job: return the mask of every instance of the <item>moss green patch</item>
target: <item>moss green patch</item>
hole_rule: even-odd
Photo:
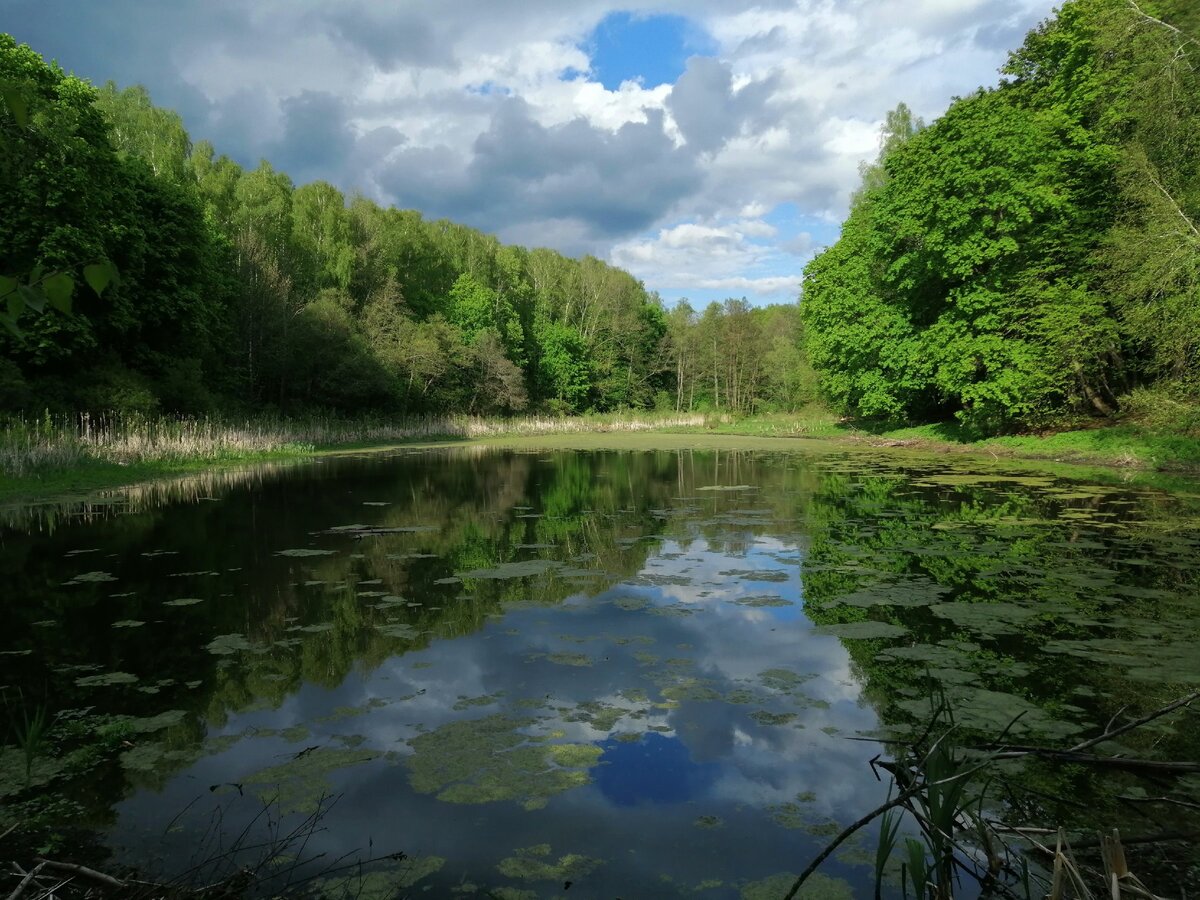
[[[276,555],[294,558],[306,558],[333,555],[336,551],[310,548],[297,548],[278,551]]]
[[[368,749],[354,748],[320,748],[299,753],[287,762],[261,770],[245,778],[243,784],[255,786],[255,794],[266,803],[277,802],[281,814],[296,813],[310,814],[317,811],[322,799],[330,796],[334,791],[328,776],[337,771],[378,759],[380,753]]]
[[[484,718],[450,723],[408,741],[414,752],[406,761],[411,785],[420,793],[433,794],[445,802],[472,804],[511,800],[521,803],[528,809],[540,808],[554,795],[589,782],[590,778],[585,766],[590,767],[598,760],[601,751],[592,745],[552,745],[538,744],[519,731],[535,724],[534,719],[516,719],[501,714]]]
[[[776,824],[789,829],[801,829],[809,822],[803,807],[799,804],[794,802],[781,803],[767,807],[767,813]]]
[[[559,857],[557,861],[551,860],[551,848],[547,843],[515,850],[513,856],[503,859],[497,866],[498,870],[507,877],[526,881],[558,881],[562,882],[577,880],[591,873],[602,864],[601,860],[573,853]]]
[[[618,720],[627,714],[629,710],[600,701],[585,701],[563,717],[565,722],[586,722],[598,731],[607,732],[613,728]]]
[[[725,823],[719,816],[711,815],[703,815],[698,817],[693,821],[693,825],[700,828],[709,829],[723,827]]]
[[[686,700],[698,702],[711,702],[723,699],[721,694],[713,688],[707,679],[690,678],[680,678],[674,683],[662,688],[661,695],[668,701],[678,703]]]
[[[597,764],[603,751],[599,747],[589,744],[555,744],[548,747],[550,756],[557,764],[570,768],[590,768]]]
[[[121,620],[113,623],[112,627],[117,629],[128,628],[136,628],[144,626],[146,623],[140,620]]]

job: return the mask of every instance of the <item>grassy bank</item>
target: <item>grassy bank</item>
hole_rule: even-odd
[[[379,422],[351,421],[316,417],[304,419],[259,419],[235,421],[133,417],[91,417],[12,420],[0,427],[0,498],[7,499],[94,490],[166,476],[208,469],[356,449],[381,448],[417,442],[478,439],[503,435],[524,436],[701,428],[718,424],[724,419],[700,414],[611,414],[569,418],[533,416],[510,419],[484,419],[464,416],[428,417]]]
[[[1191,430],[1175,430],[1161,423],[1130,420],[1108,425],[1050,431],[1046,433],[979,438],[952,422],[899,427],[841,420],[833,413],[815,408],[798,413],[748,418],[715,426],[716,432],[763,436],[817,438],[883,447],[905,447],[933,452],[974,453],[991,458],[1007,457],[1174,472],[1200,473],[1200,437]]]
[[[328,418],[228,421],[104,417],[10,422],[0,428],[0,499],[9,500],[91,491],[173,475],[272,460],[298,459],[326,453],[385,448],[404,444],[508,437],[648,432],[704,433],[759,438],[809,438],[883,448],[901,447],[936,453],[979,454],[989,459],[1017,458],[1173,472],[1200,473],[1200,437],[1151,424],[1134,422],[1041,434],[979,439],[948,423],[903,427],[846,422],[824,409],[814,407],[795,413],[742,418],[698,413],[627,413],[565,418],[531,416],[512,419],[484,419],[461,416],[432,417],[384,422],[350,422]]]

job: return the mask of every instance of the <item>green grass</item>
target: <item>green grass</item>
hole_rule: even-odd
[[[901,426],[885,423],[841,420],[834,414],[817,406],[794,413],[766,415],[735,420],[715,427],[717,433],[763,436],[815,438],[885,447],[905,447],[936,452],[975,453],[991,458],[1008,457],[1175,472],[1200,472],[1200,438],[1193,429],[1177,430],[1160,418],[1146,422],[1133,421],[1025,435],[983,437],[973,434],[954,422]],[[1183,425],[1191,425],[1191,419],[1183,419]]]
[[[89,492],[163,478],[268,461],[298,459],[329,453],[375,450],[406,444],[440,441],[502,440],[515,437],[578,436],[580,445],[596,443],[583,437],[633,433],[645,435],[672,433],[741,436],[759,445],[761,438],[802,438],[882,448],[903,448],[932,453],[976,454],[984,458],[1028,459],[1167,472],[1200,473],[1200,436],[1172,429],[1161,419],[1030,435],[978,438],[952,422],[899,427],[890,424],[846,421],[817,405],[796,412],[737,418],[724,414],[618,413],[569,418],[527,417],[506,420],[447,417],[372,422],[323,419],[294,420],[268,419],[226,423],[204,420],[124,419],[12,421],[0,428],[0,501],[10,502]]]

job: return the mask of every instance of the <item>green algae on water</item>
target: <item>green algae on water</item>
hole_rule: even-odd
[[[818,872],[808,878],[796,896],[800,900],[854,900],[854,893],[850,884],[844,880]],[[748,884],[741,888],[741,900],[778,900],[788,894],[797,876],[787,873],[781,873]]]
[[[549,844],[541,844],[515,850],[513,855],[502,860],[497,867],[500,872],[507,877],[526,881],[556,881],[563,882],[577,880],[589,874],[602,864],[601,860],[573,853],[562,856],[555,862],[551,857],[551,848]]]
[[[281,814],[296,813],[311,814],[317,812],[323,799],[333,795],[333,787],[329,779],[334,772],[371,761],[381,756],[377,751],[359,748],[335,748],[319,747],[297,753],[287,762],[261,770],[245,778],[243,784],[255,786],[255,793],[266,803],[277,803]]]
[[[595,745],[539,744],[520,731],[535,724],[532,718],[519,719],[499,714],[484,718],[449,723],[408,741],[414,752],[406,760],[411,786],[420,793],[434,794],[441,800],[452,803],[473,804],[510,800],[520,803],[527,809],[539,809],[555,794],[590,783],[588,769],[597,763],[602,751]]]

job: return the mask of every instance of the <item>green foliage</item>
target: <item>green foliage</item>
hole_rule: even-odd
[[[102,169],[105,159],[89,154],[88,137],[99,133],[87,86],[46,65],[26,47],[18,47],[9,36],[0,34],[0,201],[6,209],[5,221],[0,224],[0,245],[6,249],[0,259],[0,322],[16,341],[23,335],[17,323],[26,309],[42,314],[48,307],[66,315],[71,312],[76,280],[70,272],[83,263],[85,278],[98,296],[115,279],[116,269],[87,242],[95,237],[80,229],[81,224],[95,227],[98,222],[80,220],[80,201],[87,188],[85,171]],[[49,151],[64,168],[50,173],[41,161]]]
[[[363,197],[347,199],[324,181],[298,187],[266,161],[247,171],[203,141],[193,146],[178,114],[155,106],[143,87],[93,89],[6,36],[0,38],[0,141],[0,202],[7,212],[0,227],[0,321],[11,326],[26,307],[47,313],[23,321],[20,333],[0,337],[6,361],[0,393],[3,410],[96,410],[105,403],[122,412],[229,413],[326,409],[346,413],[511,413],[531,407],[573,413],[588,408],[649,408],[664,383],[658,356],[665,326],[661,303],[635,279],[595,258],[570,259],[548,250],[526,251],[456,223],[426,220],[416,211],[381,208]],[[82,277],[93,292],[75,290]]]
[[[903,106],[890,114],[879,162],[864,169],[864,182],[839,241],[810,264],[805,275],[803,312],[809,358],[822,375],[823,393],[843,411],[858,416],[920,419],[953,413],[969,428],[990,433],[1042,423],[1072,413],[1114,415],[1120,394],[1140,378],[1192,379],[1199,346],[1200,232],[1196,227],[1200,186],[1194,163],[1200,124],[1200,84],[1193,64],[1200,47],[1165,23],[1116,0],[1074,0],[1030,35],[1005,68],[1010,80],[955,102],[945,116],[923,130]]]
[[[577,409],[587,396],[590,387],[588,362],[584,338],[567,324],[542,320],[535,324],[535,338],[539,351],[537,377],[539,394],[556,402],[558,410],[564,412]]]

